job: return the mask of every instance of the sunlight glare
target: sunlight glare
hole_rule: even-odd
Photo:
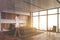
[[[33,17],[33,27],[38,29],[38,17]]]

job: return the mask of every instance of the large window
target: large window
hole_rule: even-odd
[[[38,17],[33,17],[33,27],[37,28],[38,30]]]
[[[47,11],[42,11],[41,10],[40,15],[46,15],[47,13]]]
[[[40,30],[47,30],[46,23],[46,16],[40,16]]]
[[[34,27],[38,28],[38,25],[40,27],[40,30],[47,30],[48,27],[48,30],[52,30],[53,29],[53,26],[56,26],[56,30],[58,30],[57,28],[58,28],[57,26],[59,26],[59,31],[60,31],[60,7],[58,11],[58,8],[55,9],[51,9],[46,11],[46,10],[45,11],[40,11],[40,14],[38,15],[38,12],[35,12],[33,13],[33,25]],[[57,13],[59,14],[57,15]],[[59,22],[58,19],[59,19]],[[59,17],[58,16],[59,15]],[[40,23],[38,24],[38,23]],[[59,12],[59,13],[58,12]],[[38,21],[39,20],[39,21]],[[48,24],[47,24],[48,23]],[[39,24],[40,24],[40,25]],[[59,25],[58,24],[59,24]]]
[[[52,10],[48,10],[48,14],[53,14],[57,13],[57,9],[50,9]]]
[[[48,30],[52,30],[53,26],[57,26],[57,15],[49,15],[48,18]]]
[[[34,12],[33,15],[34,16],[38,16],[38,12]]]
[[[34,12],[33,15],[33,27],[38,29],[38,12]]]

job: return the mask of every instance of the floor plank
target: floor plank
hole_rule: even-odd
[[[13,37],[9,38],[11,37],[8,37],[5,39],[4,40],[60,40],[60,33],[50,32],[46,32],[36,35],[30,37],[24,38]],[[0,39],[2,40],[4,39]],[[1,35],[0,34],[0,36],[1,36]]]
[[[44,32],[44,33],[34,36],[31,37],[24,40],[60,40],[60,33],[48,32]]]

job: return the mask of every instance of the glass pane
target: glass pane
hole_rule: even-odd
[[[38,30],[38,17],[33,17],[33,27],[37,28]]]
[[[59,9],[59,14],[60,12],[60,7]]]
[[[50,9],[52,10],[48,10],[48,14],[53,14],[57,13],[57,9]]]
[[[46,16],[40,16],[40,30],[47,30],[46,23]]]
[[[48,30],[52,30],[53,28],[53,26],[57,26],[57,15],[49,15],[48,18]]]
[[[42,11],[41,10],[40,15],[44,15],[47,14],[47,11]]]
[[[34,12],[33,15],[33,16],[37,16],[38,14],[38,12]]]

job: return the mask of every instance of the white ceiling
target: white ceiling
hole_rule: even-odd
[[[40,7],[40,8],[35,7],[34,9],[33,7],[33,11],[38,11],[48,9],[60,7],[60,4],[55,0],[36,0],[32,1],[32,3]]]
[[[33,12],[43,10],[47,9],[60,7],[60,4],[55,0],[0,0],[0,6],[1,4],[0,9],[0,11],[8,11],[8,10],[20,12]]]

